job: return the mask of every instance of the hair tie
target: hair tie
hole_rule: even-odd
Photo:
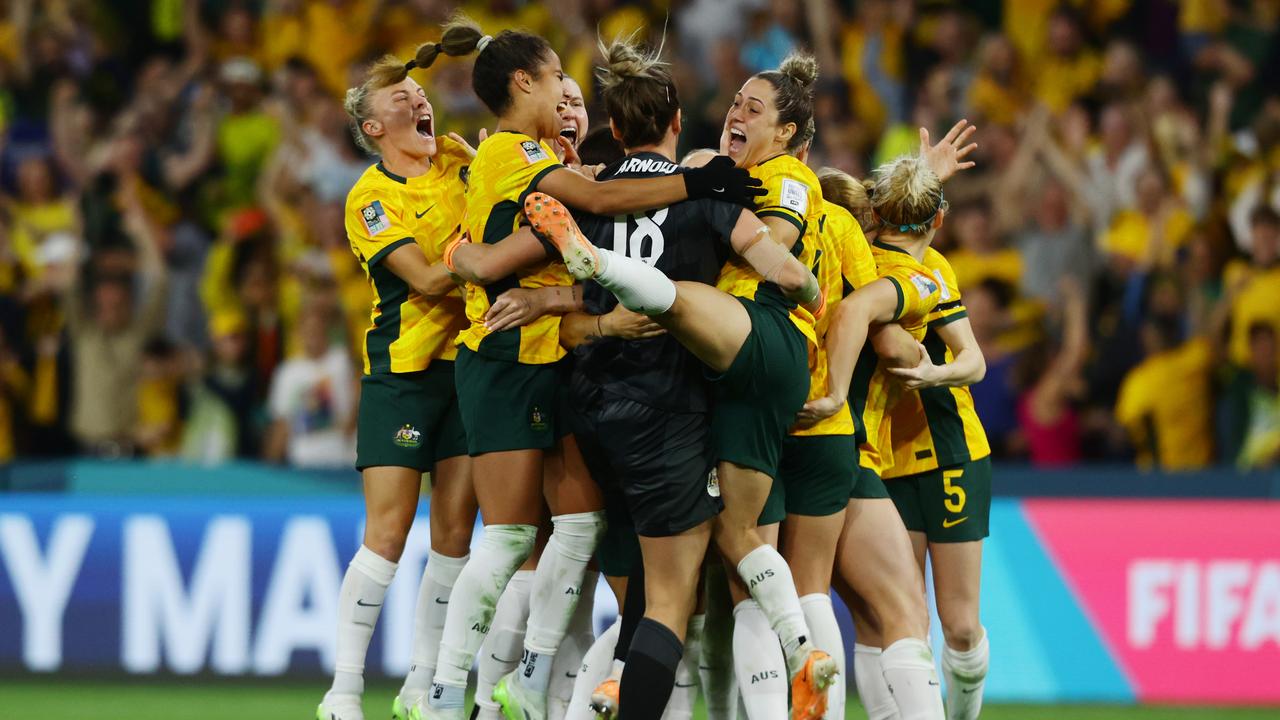
[[[482,53],[487,46],[494,38],[490,35],[484,35],[477,41],[476,46],[477,54]]]
[[[411,71],[418,67],[416,59],[412,59],[404,64],[404,68],[406,73]]]

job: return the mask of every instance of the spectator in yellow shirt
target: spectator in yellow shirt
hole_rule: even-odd
[[[1249,262],[1233,261],[1224,271],[1224,285],[1231,303],[1230,342],[1230,359],[1238,365],[1245,366],[1249,359],[1249,328],[1258,323],[1268,324],[1280,334],[1280,215],[1266,205],[1260,205],[1250,216],[1251,245]]]
[[[1020,287],[1023,274],[1023,263],[1021,255],[1014,249],[1004,245],[994,231],[990,202],[984,197],[956,207],[952,212],[950,228],[958,246],[948,257],[961,288],[973,287],[989,279],[998,280],[1014,288]]]
[[[1079,16],[1077,12],[1067,7],[1059,7],[1051,16],[1048,28],[1048,51],[1041,60],[1033,87],[1037,99],[1055,113],[1059,113],[1067,109],[1074,101],[1090,94],[1096,86],[1102,71],[1102,63],[1097,53],[1085,45]]]
[[[1126,375],[1121,385],[1115,408],[1115,417],[1127,432],[1137,452],[1139,465],[1144,468],[1158,467],[1163,470],[1190,470],[1207,466],[1213,458],[1212,402],[1210,388],[1212,354],[1209,342],[1201,336],[1180,343],[1180,319],[1166,315],[1156,315],[1144,321],[1139,333],[1147,357]]]
[[[1135,264],[1149,263],[1168,268],[1173,262],[1176,254],[1185,244],[1194,226],[1194,220],[1177,196],[1171,193],[1164,177],[1156,168],[1148,166],[1138,177],[1136,185],[1137,203],[1135,209],[1122,211],[1115,215],[1110,227],[1101,240],[1101,251]]]

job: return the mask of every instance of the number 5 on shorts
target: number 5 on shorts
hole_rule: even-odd
[[[963,474],[963,469],[943,471],[944,494],[948,497],[944,500],[944,506],[949,513],[958,513],[962,511],[966,502],[966,495],[964,489],[957,484],[953,484],[952,480],[959,480]]]

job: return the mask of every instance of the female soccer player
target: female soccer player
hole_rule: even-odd
[[[953,270],[941,254],[931,250],[924,263],[942,283],[944,294],[936,310],[927,317],[923,344],[925,352],[918,367],[888,369],[904,379],[907,390],[889,413],[892,465],[884,474],[885,485],[909,533],[922,573],[927,553],[933,576],[934,593],[944,637],[942,668],[947,681],[947,720],[975,720],[979,715],[989,660],[989,642],[979,617],[982,547],[989,530],[991,494],[990,449],[968,385],[983,379],[986,364],[970,325]]]
[[[779,290],[780,279],[767,263],[749,262],[750,252],[730,261],[719,277],[720,291],[698,283],[675,283],[650,266],[604,249],[592,249],[559,202],[537,193],[526,200],[526,213],[536,230],[555,241],[575,278],[596,280],[629,309],[650,315],[719,375],[712,431],[717,447],[719,488],[726,506],[714,525],[716,543],[766,615],[785,648],[787,673],[792,680],[793,718],[820,718],[826,709],[826,692],[837,669],[830,656],[813,646],[786,562],[756,532],[757,520],[776,472],[782,441],[808,391],[806,338],[813,341],[812,314]],[[776,166],[758,173],[766,178],[765,227],[786,246],[801,242],[809,209],[819,202],[816,179],[809,185],[794,177],[813,174],[785,153],[802,145],[811,132],[812,108],[811,86],[817,71],[812,57],[792,56],[779,70],[751,78],[740,93],[725,125],[737,134],[729,147],[743,165],[780,160]],[[810,274],[809,308],[820,309],[816,282]],[[747,705],[777,718],[776,706],[748,700]],[[799,246],[799,257],[813,259],[815,248]],[[764,140],[750,147],[741,139],[753,135]],[[766,651],[770,644],[762,641],[756,653]],[[785,690],[781,695],[782,712],[786,707]],[[789,267],[779,259],[776,268]]]
[[[466,144],[436,136],[433,110],[422,88],[406,74],[412,66],[389,56],[374,63],[362,84],[347,91],[345,106],[358,144],[382,159],[365,172],[347,196],[345,225],[351,248],[364,267],[374,294],[373,319],[364,342],[364,371],[358,421],[358,468],[362,473],[366,511],[364,540],[344,576],[340,594],[335,681],[316,711],[321,720],[360,720],[364,658],[388,586],[392,580],[417,508],[422,472],[432,471],[431,550],[417,600],[411,669],[392,712],[399,718],[430,686],[449,591],[466,560],[476,509],[463,430],[454,391],[454,336],[466,326],[462,295],[439,260],[465,209],[463,177],[472,155]]]
[[[569,287],[573,282],[562,265],[544,262],[501,277],[487,286],[467,286],[467,315],[472,324],[459,335],[457,390],[486,531],[456,585],[473,603],[452,605],[448,612],[434,685],[421,709],[425,718],[461,718],[468,670],[489,626],[498,596],[518,566],[531,553],[544,497],[552,510],[553,533],[536,571],[521,666],[497,685],[493,695],[506,712],[544,718],[551,663],[579,597],[584,570],[603,529],[600,492],[588,475],[561,411],[565,352],[559,343],[560,315],[543,316],[520,328],[491,333],[484,319],[495,298],[509,287]],[[537,190],[555,193],[576,207],[600,214],[617,214],[664,206],[690,197],[717,196],[745,203],[752,195],[750,178],[722,164],[674,177],[614,181],[605,186],[561,165],[549,148],[536,139],[557,136],[563,124],[557,110],[563,94],[561,62],[542,37],[507,30],[495,37],[484,35],[474,23],[459,14],[445,26],[442,40],[420,59],[427,65],[441,52],[454,56],[476,52],[472,89],[498,118],[497,132],[483,141],[471,166],[466,197],[466,230],[475,242],[495,243],[518,231],[522,198]]]
[[[873,208],[882,225],[873,247],[879,278],[846,298],[834,312],[828,336],[828,372],[827,395],[807,403],[800,415],[803,424],[834,416],[843,407],[856,380],[855,396],[864,398],[865,407],[854,407],[864,419],[870,448],[887,448],[887,426],[877,424],[877,414],[888,403],[884,385],[873,386],[876,359],[861,352],[871,324],[899,323],[918,340],[924,336],[925,324],[946,288],[923,261],[930,251],[929,244],[946,211],[939,178],[921,157],[903,157],[876,169]],[[871,613],[854,602],[862,617],[872,614],[880,620],[883,642],[888,644],[879,658],[885,681],[894,688],[892,700],[900,717],[916,720],[941,718],[942,709],[931,652],[924,639],[928,623],[919,594],[923,586],[919,575],[907,569],[897,524],[883,513],[883,505],[862,506],[879,493],[869,492],[874,479],[864,474],[858,479],[867,500],[855,503],[842,544],[840,562],[841,583],[853,586],[871,607]],[[851,538],[866,538],[873,525],[881,532],[872,543],[854,548]],[[865,557],[871,560],[865,567],[860,564]]]

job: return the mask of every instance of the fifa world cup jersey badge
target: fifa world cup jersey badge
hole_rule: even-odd
[[[421,436],[421,432],[409,424],[405,424],[396,432],[393,438],[393,442],[400,447],[411,448],[417,448],[421,446],[422,441]]]
[[[539,407],[535,405],[531,410],[530,419],[530,427],[534,430],[546,430],[548,426],[545,420],[545,417]]]

